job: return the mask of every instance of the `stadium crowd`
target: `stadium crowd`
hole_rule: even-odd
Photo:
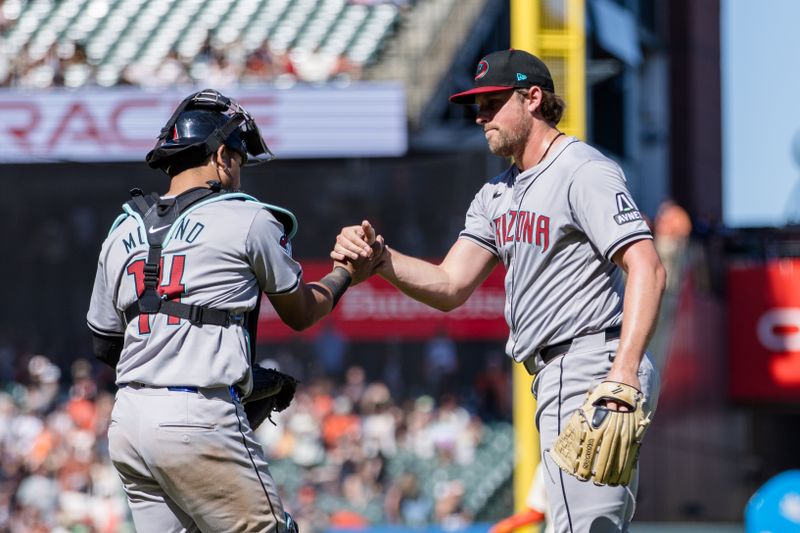
[[[384,382],[369,381],[363,367],[349,366],[338,383],[318,375],[301,384],[291,408],[274,417],[276,426],[266,422],[258,431],[288,510],[296,517],[304,533],[376,523],[415,525],[430,523],[458,525],[472,520],[471,510],[464,505],[465,485],[457,474],[473,461],[484,434],[485,423],[453,395],[421,395],[397,402]],[[29,356],[8,352],[0,360],[0,503],[0,530],[12,533],[69,532],[111,533],[133,531],[126,502],[117,475],[109,460],[106,435],[114,402],[113,372],[80,358],[65,372],[43,355]],[[433,483],[420,475],[432,466],[449,474]]]
[[[199,52],[191,57],[181,56],[174,47],[157,66],[144,66],[134,60],[124,68],[114,85],[132,85],[155,89],[179,86],[210,86],[222,90],[233,86],[269,82],[289,85],[296,82],[328,82],[358,80],[362,76],[361,65],[350,60],[346,51],[339,54],[326,52],[320,48],[293,47],[277,52],[270,48],[269,39],[265,39],[256,49],[245,49],[240,39],[223,43],[209,35]],[[28,42],[16,54],[3,53],[3,42],[18,22],[24,1],[16,0],[6,3],[0,0],[0,87],[13,87],[23,89],[43,89],[53,87],[75,87],[109,84],[98,78],[98,61],[88,58],[84,41],[71,39],[65,35],[53,41],[43,54],[40,49],[29,49]],[[373,7],[380,4],[391,4],[402,12],[411,9],[413,0],[347,0],[347,4]]]
[[[238,45],[214,46],[208,40],[197,57],[185,59],[172,50],[156,69],[146,68],[134,63],[125,68],[117,84],[138,86],[154,89],[198,85],[215,87],[221,90],[235,86],[269,82],[283,83],[357,80],[362,76],[360,67],[350,62],[345,54],[334,57],[314,51],[296,50],[273,54],[266,39],[257,49],[246,54]],[[13,57],[0,56],[0,86],[28,89],[42,89],[52,87],[76,87],[96,84],[96,66],[89,63],[84,47],[79,43],[66,41],[55,43],[43,57],[32,58],[26,48]]]

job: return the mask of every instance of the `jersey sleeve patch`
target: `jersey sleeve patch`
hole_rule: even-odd
[[[617,213],[613,217],[614,221],[619,225],[635,222],[643,219],[640,211],[636,207],[633,201],[624,193],[621,192],[616,194]]]

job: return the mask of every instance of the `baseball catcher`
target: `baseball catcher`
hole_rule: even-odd
[[[643,409],[643,394],[633,387],[619,382],[604,381],[588,392],[584,403],[571,417],[566,427],[559,435],[550,451],[551,457],[563,471],[583,481],[591,479],[597,485],[628,485],[633,473],[642,439],[651,421],[651,414]],[[604,404],[610,400],[622,405],[622,410],[614,410]]]
[[[163,171],[169,178],[162,195],[134,189],[101,247],[87,320],[97,358],[115,368],[117,389],[113,420],[108,432],[109,453],[127,495],[136,531],[261,531],[271,533],[297,533],[297,525],[285,511],[254,428],[291,402],[297,382],[291,376],[255,365],[256,335],[262,293],[284,323],[299,332],[328,315],[349,286],[367,277],[370,263],[333,263],[331,272],[316,281],[305,281],[301,266],[291,257],[291,241],[297,230],[297,220],[288,209],[263,202],[241,191],[242,168],[273,158],[253,118],[237,101],[209,88],[186,97],[165,124],[146,160],[149,167]]]

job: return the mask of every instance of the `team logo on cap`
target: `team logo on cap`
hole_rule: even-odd
[[[489,67],[487,60],[481,60],[477,67],[476,74],[474,80],[478,80],[482,78],[487,74]]]

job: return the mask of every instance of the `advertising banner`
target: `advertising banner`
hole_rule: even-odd
[[[457,340],[505,340],[509,333],[503,314],[504,304],[504,268],[496,268],[464,305],[448,313],[429,307],[406,296],[380,277],[374,276],[362,283],[348,289],[331,315],[322,321],[331,325],[351,340],[371,341],[390,340],[424,340],[442,332]],[[294,332],[281,321],[265,296],[262,302],[258,331],[258,342],[267,342],[288,340],[294,336],[314,337],[321,331],[320,323],[301,333]],[[305,281],[311,281],[319,279],[330,271],[331,263],[327,261],[302,262]]]
[[[748,401],[800,401],[800,259],[775,259],[759,265],[732,265],[728,277],[729,319],[729,390],[733,399]]]
[[[175,108],[192,90],[151,91],[135,88],[34,91],[0,90],[0,162],[38,163],[67,161],[90,162],[113,161],[142,161]],[[288,90],[273,87],[239,88],[223,92],[239,101],[255,119],[268,145],[278,158],[305,158],[390,157],[403,155],[407,148],[405,98],[402,86],[395,83],[360,83],[341,88],[333,87],[295,86]]]

